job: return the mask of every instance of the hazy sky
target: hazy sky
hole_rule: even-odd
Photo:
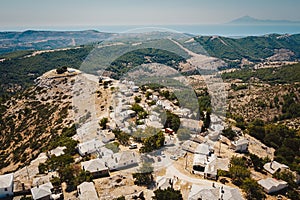
[[[236,18],[246,15],[262,19],[282,19],[300,21],[300,0],[106,0],[31,0],[1,0],[0,13],[0,26],[2,29],[6,27],[21,27],[70,26],[90,26],[113,25],[155,25],[178,24],[213,24],[224,23]]]

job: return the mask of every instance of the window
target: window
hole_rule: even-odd
[[[3,190],[8,191],[8,189],[6,188]]]

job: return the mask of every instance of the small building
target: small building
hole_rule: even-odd
[[[290,168],[286,165],[280,163],[276,161],[272,161],[267,163],[263,166],[264,168],[268,173],[273,174],[278,171],[283,170],[289,169]]]
[[[205,166],[204,173],[204,178],[208,179],[217,180],[218,178],[217,174],[218,170],[229,171],[229,159],[227,158],[219,158],[215,156],[213,156],[212,160]]]
[[[165,128],[165,133],[173,135],[172,134],[174,133],[173,129],[169,128]]]
[[[247,152],[248,150],[249,141],[246,139],[242,138],[240,139],[232,142],[232,147],[235,151],[236,152]]]
[[[13,196],[13,187],[14,175],[13,173],[9,173],[11,174],[0,175],[0,198],[4,198]]]
[[[109,157],[101,158],[104,160],[105,164],[105,166],[107,166],[110,171],[114,170],[118,170],[132,167],[138,165],[138,158],[136,154],[132,151],[125,151],[117,153],[116,153]]]
[[[213,147],[212,149],[209,144],[205,143],[200,143],[202,144],[198,144],[198,146],[196,148],[194,153],[205,155],[210,156],[213,151]]]
[[[190,119],[184,118],[180,118],[180,121],[181,127],[188,129],[193,133],[200,133],[201,131],[201,124],[199,120]]]
[[[65,154],[64,151],[66,148],[65,146],[61,147],[60,146],[54,149],[49,151],[49,154],[50,156],[55,155],[57,157]]]
[[[79,153],[81,156],[85,156],[89,154],[96,153],[99,148],[105,145],[100,141],[96,139],[92,139],[92,140],[87,141],[83,143],[78,144],[77,148]]]
[[[185,140],[187,141],[184,141],[182,145],[182,149],[188,152],[195,153],[195,151],[198,145],[199,144],[190,140]]]
[[[220,136],[220,132],[210,129],[208,131],[208,138],[213,141],[217,141],[218,140]]]
[[[162,176],[158,176],[156,179],[156,188],[159,189],[163,190],[168,188],[172,188],[173,186],[173,180],[170,178]]]
[[[258,183],[260,185],[264,188],[265,192],[269,194],[272,193],[278,192],[288,187],[288,183],[284,181],[280,180],[277,180],[273,178],[267,178],[265,179],[259,180]]]
[[[52,182],[50,182],[40,185],[37,186],[32,188],[31,189],[32,198],[35,200],[50,200],[51,198],[53,186],[51,183]]]
[[[104,161],[101,159],[98,158],[83,162],[82,161],[81,166],[82,170],[87,171],[89,171],[94,178],[96,178],[105,176],[109,174],[108,167],[106,167]]]
[[[195,154],[199,154],[206,155],[210,156],[213,151],[214,151],[212,147],[207,143],[202,143],[200,144],[194,141],[188,140],[184,142],[183,142],[182,146],[182,150],[184,150]]]
[[[152,121],[148,119],[146,119],[146,126],[151,127],[157,128],[158,129],[162,129],[164,126],[161,122],[157,121]]]
[[[136,112],[132,110],[126,110],[120,113],[119,114],[120,121],[124,122],[124,121],[128,119],[136,116]]]
[[[131,92],[138,92],[139,91],[139,87],[137,86],[132,86],[131,90],[133,91]]]
[[[83,183],[77,186],[78,199],[81,200],[94,200],[99,199],[99,198],[96,191],[95,186],[93,182],[83,182]]]
[[[102,147],[97,150],[98,156],[100,158],[104,157],[108,157],[114,154],[112,150],[105,147]]]
[[[193,165],[193,170],[200,171],[200,172],[204,172],[206,166],[210,161],[211,157],[207,156],[208,155],[198,154],[194,154]]]
[[[193,184],[190,192],[188,198],[188,200],[200,200],[198,199],[205,200],[220,200],[218,199],[227,200],[242,200],[244,199],[241,194],[239,190],[236,188],[234,188],[226,186],[209,186],[199,185]]]

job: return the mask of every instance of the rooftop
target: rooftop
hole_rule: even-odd
[[[79,151],[83,153],[83,154],[88,153],[92,153],[97,151],[97,149],[105,145],[100,141],[96,139],[92,139],[92,140],[87,141],[83,143],[78,144],[78,147]]]
[[[265,179],[259,180],[258,183],[259,184],[264,188],[267,190],[271,190],[273,187],[278,188],[284,188],[288,186],[287,182],[280,180],[279,180],[272,178],[267,178]]]
[[[12,184],[14,177],[13,173],[9,173],[11,174],[0,175],[0,188],[6,188],[10,186]]]
[[[193,184],[188,198],[190,200],[196,200],[200,199],[205,200],[216,200],[220,199],[225,200],[243,200],[243,198],[239,190],[235,188],[227,187],[229,186],[216,187],[206,186]]]
[[[286,165],[280,163],[276,161],[273,161],[269,162],[264,165],[264,169],[270,173],[273,174],[279,169],[286,169],[290,168]]]
[[[40,199],[44,197],[48,196],[52,194],[51,189],[53,189],[53,184],[52,186],[51,182],[49,182],[44,184],[43,184],[39,186],[35,187],[31,189],[32,198],[35,200],[36,199]]]
[[[88,161],[82,162],[81,165],[82,169],[85,169],[83,170],[88,171],[92,173],[101,171],[105,170],[109,170],[108,169],[105,165],[104,161],[102,159],[96,158],[98,159],[93,159]]]
[[[77,185],[78,195],[79,200],[90,200],[99,199],[93,182],[84,182],[78,186]]]
[[[61,147],[60,146],[52,150],[51,149],[49,153],[51,154],[49,155],[54,155],[58,157],[59,156],[64,154],[64,150],[67,148],[65,146]]]

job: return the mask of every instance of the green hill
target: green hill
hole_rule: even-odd
[[[222,37],[216,36],[203,36],[195,37],[195,40],[200,43],[210,56],[213,56],[218,58],[223,59],[229,63],[229,64],[236,65],[240,64],[241,60],[244,58],[248,59],[249,61],[256,62],[264,60],[269,57],[275,54],[275,50],[282,49],[287,49],[293,52],[295,54],[290,59],[292,60],[300,58],[300,34],[292,35],[286,35],[270,34],[272,35],[260,36],[251,36],[237,39],[233,38]]]

